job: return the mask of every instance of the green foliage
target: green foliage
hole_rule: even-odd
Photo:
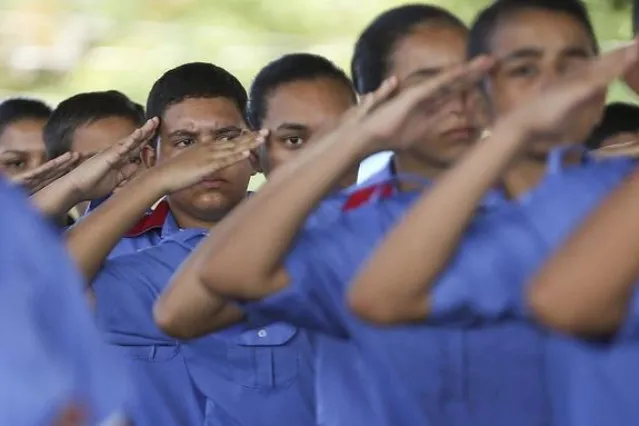
[[[85,31],[78,34],[81,55],[67,72],[48,70],[15,73],[7,67],[0,67],[0,90],[3,94],[30,93],[55,101],[79,91],[116,88],[142,102],[151,84],[164,70],[187,61],[202,60],[222,64],[248,84],[258,68],[269,60],[286,52],[302,50],[325,54],[344,67],[348,66],[354,40],[365,25],[383,10],[407,2],[398,0],[213,0],[3,0],[0,4],[0,12],[14,10],[39,13],[47,19],[20,31],[42,34],[27,39],[29,43],[35,42],[52,47],[64,29],[73,25],[69,12],[80,13],[89,23]],[[609,44],[631,38],[630,0],[587,0],[600,39]],[[446,7],[468,21],[490,0],[435,0],[430,2]],[[613,99],[628,99],[628,95],[620,85],[610,90]],[[16,40],[25,40],[23,33]],[[50,25],[46,32],[41,28]]]

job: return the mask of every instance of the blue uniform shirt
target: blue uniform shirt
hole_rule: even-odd
[[[406,390],[406,379],[368,356],[368,338],[376,345],[384,346],[389,342],[375,333],[362,339],[364,329],[373,330],[352,316],[344,301],[345,287],[364,260],[394,222],[416,197],[417,193],[402,193],[389,198],[370,201],[367,206],[375,205],[375,218],[368,214],[365,207],[343,214],[328,226],[308,228],[302,230],[284,265],[291,279],[287,288],[256,303],[245,304],[246,314],[282,320],[316,333],[318,365],[318,388],[324,390],[319,396],[319,424],[415,425],[428,425],[426,412]],[[426,363],[425,369],[413,375],[413,382],[418,381],[430,389],[438,390],[439,364]],[[439,353],[439,335],[423,343],[434,353]],[[435,398],[429,401],[434,415],[438,415],[440,399]],[[334,375],[322,376],[319,371],[324,364],[326,372],[337,371]],[[404,363],[413,365],[407,356]]]
[[[61,410],[73,405],[85,411],[88,416],[88,424],[97,425],[116,416],[122,416],[133,394],[121,368],[110,351],[101,341],[82,293],[83,283],[57,236],[57,232],[28,206],[28,201],[18,190],[10,188],[3,180],[0,184],[0,206],[2,242],[0,246],[0,268],[1,272],[0,295],[0,333],[4,346],[0,354],[0,424],[24,426],[50,424],[61,414]]]
[[[155,246],[130,255],[121,256],[108,261],[94,284],[98,324],[106,332],[110,342],[119,347],[135,368],[135,378],[145,399],[137,412],[140,425],[178,425],[201,424],[203,416],[206,425],[279,425],[284,424],[307,425],[314,424],[314,401],[311,345],[304,334],[285,324],[277,324],[253,330],[245,323],[224,331],[184,344],[168,337],[157,328],[152,317],[153,303],[165,288],[174,272],[195,246],[206,234],[204,230],[188,229],[176,233]]]
[[[477,221],[469,228],[458,253],[437,283],[432,295],[432,312],[428,324],[479,326],[491,333],[497,327],[518,326],[520,330],[534,330],[534,326],[526,319],[526,306],[522,289],[529,278],[586,216],[633,167],[627,160],[611,160],[583,165],[549,177],[526,197],[523,202]],[[595,425],[608,418],[607,424],[632,424],[612,422],[611,410],[593,397],[609,390],[605,382],[592,382],[593,377],[603,378],[609,375],[603,372],[615,366],[611,362],[629,358],[629,350],[617,348],[605,355],[596,345],[579,344],[561,336],[538,333],[538,338],[544,338],[539,344],[530,346],[531,354],[538,358],[540,377],[533,382],[537,388],[544,387],[542,394],[548,401],[554,422],[561,425]],[[504,392],[512,397],[527,393],[531,382],[521,381],[504,388]],[[506,373],[507,364],[495,365],[496,383],[512,373]],[[510,421],[522,424],[522,412],[512,411]],[[493,419],[493,424],[501,424],[509,418]],[[502,338],[500,342],[512,345],[513,340]],[[513,334],[519,341],[521,335]],[[616,410],[620,416],[624,410]]]

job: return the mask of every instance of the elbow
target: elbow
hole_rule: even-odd
[[[231,264],[221,265],[216,262],[210,262],[201,270],[198,278],[205,288],[212,293],[227,297],[234,299],[249,300],[256,300],[267,296],[274,291],[269,283],[275,281],[272,277],[266,274],[260,274],[253,270],[249,266],[243,265],[237,268],[237,263],[232,263],[236,268],[229,268]]]
[[[528,307],[533,317],[539,324],[564,334],[582,338],[607,336],[615,333],[620,326],[624,316],[614,310],[604,310],[586,306],[578,306],[578,301],[564,298],[540,286],[532,286],[527,293],[527,301]]]
[[[367,322],[381,326],[389,326],[403,324],[418,320],[414,316],[410,314],[414,309],[390,298],[361,289],[356,284],[348,295],[348,304],[350,309],[358,317]]]
[[[167,306],[164,300],[160,299],[155,304],[153,308],[153,316],[156,326],[163,332],[169,336],[181,340],[187,340],[195,338],[199,336],[193,334],[191,330],[180,325],[179,313]]]

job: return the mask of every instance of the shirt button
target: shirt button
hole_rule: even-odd
[[[263,338],[267,336],[267,331],[263,329],[262,329],[257,332],[258,337]]]

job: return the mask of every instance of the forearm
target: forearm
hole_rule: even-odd
[[[567,241],[565,245],[553,256],[532,281],[528,289],[528,299],[533,312],[541,323],[565,332],[576,334],[607,334],[615,332],[626,315],[628,301],[632,296],[639,273],[639,222],[636,217],[639,210],[639,172],[633,173],[585,222]]]
[[[251,299],[260,298],[275,291],[288,283],[281,264],[296,234],[318,202],[330,191],[345,172],[367,154],[368,141],[363,137],[353,136],[347,141],[343,136],[333,134],[310,145],[294,160],[284,165],[270,176],[268,182],[242,205],[237,208],[219,225],[224,231],[217,229],[201,247],[208,255],[202,275],[203,282],[213,290],[229,296]]]
[[[201,244],[187,259],[173,276],[169,285],[156,302],[154,308],[154,318],[157,325],[167,334],[180,339],[188,339],[203,336],[220,328],[217,320],[221,312],[226,308],[235,306],[229,304],[226,299],[206,288],[199,278],[199,272],[206,260],[206,253],[200,249]],[[240,320],[241,314],[237,308],[238,314]]]
[[[413,321],[425,318],[428,313],[428,295],[431,288],[455,251],[469,223],[486,193],[497,184],[500,177],[509,167],[525,137],[521,132],[504,124],[496,128],[490,138],[479,143],[451,170],[444,175],[431,190],[424,193],[403,220],[391,231],[354,282],[349,295],[349,299],[353,309],[361,316],[374,322],[389,323]]]
[[[164,195],[163,190],[151,172],[146,172],[124,187],[101,205],[89,215],[66,233],[66,242],[68,250],[87,280],[90,281],[95,275],[108,255],[123,236],[144,214],[154,203]]]

